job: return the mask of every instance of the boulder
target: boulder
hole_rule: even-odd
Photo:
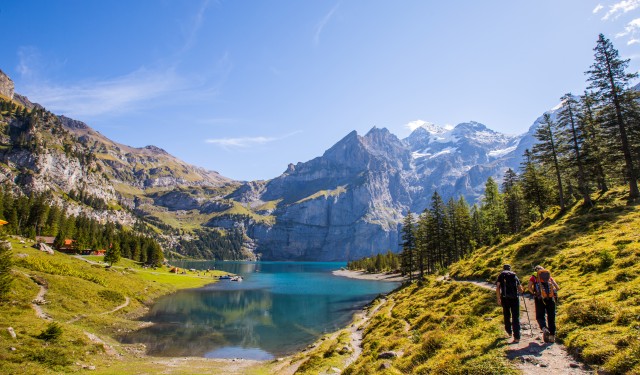
[[[44,243],[39,243],[35,246],[41,251],[51,255],[54,255],[54,250],[46,244]]]

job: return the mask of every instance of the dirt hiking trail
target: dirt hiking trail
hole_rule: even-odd
[[[570,356],[564,346],[559,343],[544,343],[542,337],[542,332],[539,328],[535,318],[535,308],[533,298],[524,298],[526,305],[526,310],[521,296],[520,303],[521,338],[519,343],[510,343],[506,350],[506,356],[511,361],[526,375],[571,375],[594,374],[585,365],[577,361]],[[495,291],[495,285],[487,282],[477,281],[471,281],[455,280],[458,282],[467,282],[483,288]],[[529,318],[532,322],[529,326]],[[562,330],[561,325],[557,329]]]

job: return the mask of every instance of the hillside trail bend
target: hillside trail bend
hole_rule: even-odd
[[[49,289],[46,281],[42,278],[22,272],[20,272],[21,274],[35,282],[39,287],[39,291],[37,295],[30,304],[35,313],[38,318],[54,323],[54,319],[48,314],[44,310],[42,306],[48,303],[45,296]],[[119,353],[113,349],[114,348],[96,335],[87,331],[83,331],[84,333],[92,342],[103,345],[106,354],[112,356],[119,356]],[[124,303],[109,311],[104,312],[96,315],[104,315],[113,313],[128,306],[130,303],[130,298],[127,296]],[[73,323],[85,317],[85,315],[81,315],[67,322],[67,324]]]
[[[507,358],[511,361],[526,375],[539,375],[543,374],[556,375],[573,375],[594,374],[585,365],[580,363],[570,356],[565,347],[558,343],[543,343],[542,334],[535,319],[535,307],[533,298],[520,298],[520,305],[521,338],[519,343],[510,343],[506,351]],[[455,280],[448,278],[446,279],[456,282],[469,283],[495,292],[495,285],[484,281]],[[526,310],[522,303],[526,303]]]

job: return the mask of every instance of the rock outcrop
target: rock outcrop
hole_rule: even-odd
[[[10,100],[14,99],[14,84],[12,80],[1,70],[0,71],[0,95]]]

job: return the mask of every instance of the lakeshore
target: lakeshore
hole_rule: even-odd
[[[343,269],[338,270],[332,271],[333,275],[337,276],[363,280],[381,281],[392,282],[402,282],[407,279],[399,273],[368,273],[364,271],[358,271]]]

